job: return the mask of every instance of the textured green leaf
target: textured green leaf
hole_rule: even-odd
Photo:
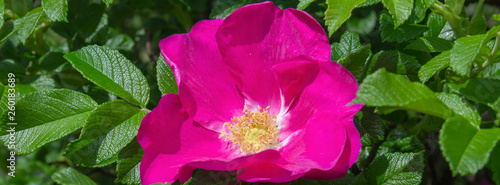
[[[459,174],[461,175],[474,174],[479,170],[483,168],[488,161],[490,153],[497,142],[500,138],[500,128],[480,129],[470,123],[465,119],[460,116],[454,116],[448,119],[447,119],[440,131],[439,141],[441,150],[451,169],[454,175]]]
[[[43,10],[48,17],[53,21],[63,21],[67,22],[68,21],[66,17],[67,17],[68,7],[68,0],[44,0],[40,3],[42,3],[42,6]]]
[[[297,5],[297,9],[302,10],[303,10],[309,6],[312,2],[317,1],[315,0],[299,0],[300,3]]]
[[[144,153],[141,147],[136,140],[127,145],[120,153],[118,163],[116,167],[117,174],[117,178],[114,182],[119,182],[124,184],[133,185],[137,185],[141,184],[140,177],[140,163],[142,159]]]
[[[4,21],[5,6],[4,0],[0,0],[0,29],[2,28],[5,20]]]
[[[377,158],[370,164],[369,168],[356,177],[353,184],[366,184],[370,185],[381,184],[396,184],[417,185],[421,183],[423,170],[425,166],[424,161],[424,156],[422,152],[418,153],[393,153],[385,154]]]
[[[370,106],[386,107],[416,111],[436,116],[443,118],[447,118],[451,113],[447,108],[435,94],[423,84],[416,82],[411,82],[402,76],[387,72],[385,69],[381,69],[366,77],[360,86],[357,93],[357,97],[352,103],[361,103]]]
[[[8,110],[8,106],[6,102],[8,97],[5,95],[3,94],[7,94],[10,87],[4,87],[1,83],[0,85],[0,115],[4,115],[4,113]],[[2,122],[0,122],[0,123],[4,123]]]
[[[454,113],[455,113],[461,116],[474,125],[474,126],[479,127],[481,123],[481,117],[472,104],[471,104],[465,99],[464,99],[458,95],[449,93],[441,92],[442,93],[437,93],[437,95],[442,101],[444,103],[448,106],[447,107],[454,111]]]
[[[166,63],[162,55],[161,54],[158,58],[157,65],[157,75],[158,87],[162,94],[174,93],[178,93],[178,88],[176,82],[175,77],[171,69]]]
[[[40,7],[35,9],[34,9],[29,12],[23,17],[20,19],[16,20],[15,24],[15,28],[17,31],[19,40],[24,44],[29,36],[32,34],[39,20],[42,16],[43,15],[42,8]]]
[[[471,79],[462,84],[456,85],[458,84],[449,84],[450,90],[459,93],[464,96],[468,99],[473,101],[477,103],[481,103],[489,106],[494,108],[493,104],[500,96],[500,80],[484,78],[478,79]]]
[[[351,11],[358,5],[359,5],[365,1],[366,0],[355,0],[345,1],[331,0],[327,0],[326,3],[328,7],[325,13],[325,24],[327,25],[328,29],[329,36],[331,36],[351,15]]]
[[[350,54],[345,57],[338,60],[339,65],[340,64],[350,71],[353,75],[358,81],[362,80],[365,66],[371,54],[370,44],[366,46],[364,46],[359,49],[352,51]]]
[[[489,161],[490,165],[489,165],[493,173],[493,177],[494,181],[498,184],[500,184],[500,158],[497,156],[500,156],[500,144],[497,142],[496,146],[491,153]]]
[[[381,0],[365,0],[365,2],[357,6],[360,7],[366,7],[377,4],[381,2]]]
[[[441,53],[430,60],[419,69],[418,74],[420,81],[424,82],[424,83],[429,79],[436,73],[448,67],[450,61],[449,57],[451,52],[449,50]]]
[[[394,28],[396,28],[403,24],[409,17],[411,14],[413,7],[413,0],[381,0],[384,5],[389,11],[389,12],[394,20]]]
[[[395,42],[402,43],[416,38],[419,36],[428,29],[426,26],[418,24],[403,24],[400,26],[396,28],[394,28],[394,26],[392,18],[388,15],[384,13],[382,14],[381,14],[379,22],[380,22],[380,31],[381,37],[384,42]]]
[[[414,23],[418,23],[424,20],[425,18],[426,13],[427,9],[437,0],[415,0],[414,3],[412,14],[413,16]]]
[[[52,179],[58,183],[58,184],[65,185],[98,185],[88,177],[82,174],[75,169],[74,169],[70,167],[69,168],[65,168],[58,171],[53,174],[52,175]]]
[[[209,17],[212,19],[225,18],[231,14],[234,11],[244,5],[251,2],[242,1],[226,0],[216,0],[213,8],[212,9]]]
[[[114,100],[116,101],[107,102],[99,106],[87,119],[80,138],[70,143],[66,150],[65,155],[74,162],[83,166],[96,167],[107,165],[117,160],[119,151],[129,143],[130,143],[137,134],[142,118],[146,115],[146,111],[140,109],[132,106],[124,101],[120,100]]]
[[[368,74],[373,72],[381,68],[385,68],[388,72],[395,73],[402,75],[406,75],[413,81],[418,81],[417,71],[421,66],[418,62],[414,56],[409,55],[402,53],[398,51],[381,51],[373,57],[369,67],[368,68]]]
[[[333,43],[331,47],[332,51],[332,55],[331,59],[334,61],[347,57],[350,53],[363,47],[360,43],[359,34],[347,31],[341,36],[341,37],[339,42]]]
[[[112,50],[104,46],[96,46],[94,45],[85,47],[77,51],[65,54],[64,57],[86,78],[109,92],[114,94],[134,104],[139,105],[146,106],[149,100],[149,88],[146,79],[139,69],[135,66],[126,58],[116,50]]]
[[[361,140],[363,144],[363,146],[367,146],[372,144],[383,139],[385,131],[384,125],[382,121],[378,115],[374,113],[375,108],[371,107],[365,107],[361,110],[363,114],[363,115],[360,121],[361,122],[360,124],[361,128],[358,128],[362,137]],[[363,132],[367,133],[365,135],[361,134]]]
[[[21,99],[17,97],[15,121],[17,124],[15,128],[16,132],[16,145],[15,152],[21,154],[28,154],[48,143],[61,138],[71,133],[80,128],[84,125],[86,119],[91,112],[97,106],[96,102],[86,95],[75,91],[64,89],[56,89],[58,90],[41,91],[35,92],[27,95]],[[3,143],[7,144],[6,139],[9,133],[6,131],[11,128],[7,124],[2,124],[1,134]]]
[[[429,29],[424,33],[424,36],[427,37],[438,37],[443,29],[443,28],[447,22],[447,21],[444,16],[434,12],[431,12],[427,20],[427,25]]]
[[[458,38],[455,42],[455,44],[451,50],[450,60],[450,68],[458,74],[464,76],[468,76],[470,72],[470,69],[474,61],[478,55],[483,45],[483,40],[485,39],[485,35],[484,34],[480,35],[477,35]]]
[[[427,52],[442,52],[448,50],[449,50],[453,47],[453,43],[447,40],[435,37],[421,37],[416,40],[412,41],[409,45],[407,45],[405,49],[420,51]]]

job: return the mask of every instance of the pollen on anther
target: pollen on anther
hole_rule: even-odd
[[[271,106],[267,106],[264,110],[259,105],[255,111],[248,111],[246,105],[243,110],[243,115],[238,117],[236,116],[232,118],[230,122],[225,122],[223,125],[222,131],[218,138],[224,137],[225,140],[230,139],[232,143],[240,147],[241,152],[256,153],[269,148],[278,143],[278,131],[276,123],[277,114],[270,115],[268,110]],[[227,128],[227,133],[225,128]]]

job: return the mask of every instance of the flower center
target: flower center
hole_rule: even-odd
[[[227,126],[227,131],[229,131],[229,137],[232,143],[238,145],[242,152],[252,153],[256,153],[268,148],[273,145],[278,143],[278,132],[276,122],[277,114],[270,115],[268,111],[269,106],[263,109],[258,105],[258,110],[254,111],[248,111],[245,105],[243,112],[245,114],[239,117],[233,117],[230,122],[224,123],[222,132],[218,138],[224,137],[226,141],[228,137],[228,133],[224,130],[224,126]]]

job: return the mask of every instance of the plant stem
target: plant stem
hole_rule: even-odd
[[[449,23],[455,33],[455,36],[458,38],[462,37],[466,35],[464,31],[463,30],[461,23],[463,18],[460,17],[451,11],[443,4],[438,1],[432,5],[431,6],[431,10],[435,12],[444,16]]]
[[[500,32],[498,32],[495,41],[495,43],[491,52],[487,57],[486,61],[481,65],[477,67],[478,68],[472,70],[471,76],[476,76],[483,70],[494,62],[494,58],[496,54],[500,48]]]

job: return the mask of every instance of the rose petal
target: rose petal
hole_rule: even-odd
[[[329,62],[319,62],[319,73],[313,82],[302,90],[301,94],[293,101],[288,111],[284,116],[282,120],[283,127],[280,131],[280,134],[289,135],[292,133],[305,127],[312,115],[319,111],[326,111],[342,117],[352,117],[360,110],[363,105],[359,104],[351,105],[347,105],[356,97],[356,93],[358,89],[358,85],[355,79],[350,72],[338,63],[327,61]],[[353,125],[352,120],[349,124]]]
[[[141,180],[143,184],[149,184],[159,182],[175,182],[179,177],[181,181],[188,180],[194,168],[186,164],[192,162],[207,161],[215,159],[225,159],[234,158],[234,149],[229,148],[227,143],[218,138],[219,133],[213,131],[205,128],[189,119],[187,113],[184,112],[178,95],[174,94],[167,94],[161,100],[158,106],[144,118],[139,129],[138,140],[144,150],[144,156],[140,165]]]
[[[224,62],[230,69],[231,74],[235,80],[242,93],[248,101],[247,104],[259,105],[262,107],[271,106],[270,113],[277,113],[281,107],[279,89],[271,70],[272,66],[283,61],[300,56],[308,56],[319,61],[329,60],[331,51],[325,32],[319,24],[309,15],[303,11],[291,9],[283,10],[273,5],[272,1],[262,3],[249,5],[238,9],[226,18],[216,34],[217,41]]]
[[[332,168],[328,170],[324,170],[314,169],[306,173],[303,177],[303,178],[307,179],[324,180],[328,180],[332,179],[341,178],[345,176],[348,170],[352,164],[351,165],[349,159],[352,155],[353,148],[350,142],[351,139],[347,139],[345,144],[344,147],[342,155],[338,160],[335,166]],[[358,149],[358,153],[359,155],[359,151]]]
[[[215,33],[223,21],[219,19],[216,20],[206,20],[196,23],[192,29],[188,34],[176,34],[160,41],[160,48],[163,56],[174,72],[179,89],[179,96],[181,96],[182,103],[194,120],[207,128],[218,131],[222,128],[222,124],[228,121],[237,113],[242,112],[244,101],[237,89],[235,84],[221,58],[215,38]]]
[[[346,130],[342,122],[347,120],[333,112],[317,112],[311,118],[302,132],[295,137],[280,150],[281,154],[286,161],[290,161],[291,165],[285,166],[285,169],[287,169],[297,173],[304,173],[312,169],[328,170],[334,167],[343,153],[344,146],[347,138]]]
[[[269,182],[278,183],[291,181],[300,178],[303,174],[292,175],[292,172],[284,169],[271,162],[265,161],[260,161],[248,166],[237,176],[238,179],[250,182],[258,182],[256,181]]]
[[[309,59],[298,58],[291,61],[278,64],[274,65],[272,69],[273,72],[280,88],[281,96],[281,111],[285,113],[291,103],[304,87],[305,87],[312,83],[316,77],[319,71],[319,67],[318,62],[314,61],[310,61]]]

